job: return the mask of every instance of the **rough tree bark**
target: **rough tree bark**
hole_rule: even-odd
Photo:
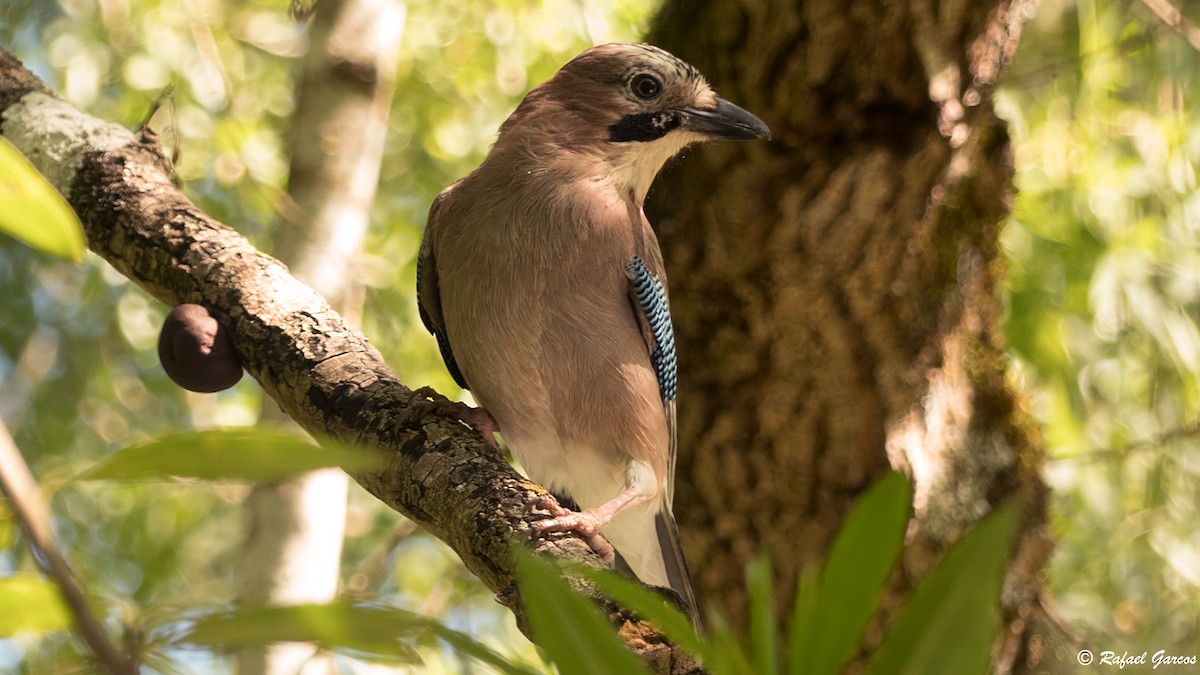
[[[750,0],[734,3],[667,1],[650,38],[708,73],[717,91],[760,115],[776,134],[773,143],[705,148],[663,175],[649,199],[650,218],[659,230],[669,273],[680,358],[680,464],[675,507],[687,548],[701,600],[715,603],[742,625],[745,616],[744,565],[765,547],[776,561],[778,611],[790,606],[799,567],[819,560],[855,497],[890,465],[904,470],[915,479],[916,501],[901,574],[887,603],[894,606],[955,539],[1002,500],[1020,493],[1028,508],[1003,599],[1007,631],[998,650],[997,672],[1019,671],[1038,662],[1038,640],[1028,641],[1028,621],[1037,615],[1038,573],[1049,554],[1039,438],[1008,381],[999,320],[1000,227],[1011,206],[1012,162],[1005,126],[992,109],[991,95],[1032,9],[1030,0],[884,2],[873,0]]]

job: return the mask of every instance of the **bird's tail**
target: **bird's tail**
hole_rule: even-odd
[[[695,594],[693,589],[689,569],[683,551],[677,523],[669,507],[665,505],[655,516],[656,532],[671,589],[681,597],[694,626],[699,630],[703,628]]]

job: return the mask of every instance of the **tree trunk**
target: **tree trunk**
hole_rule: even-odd
[[[891,465],[907,472],[916,483],[915,514],[897,584],[884,605],[893,607],[951,543],[1000,502],[1019,493],[1028,509],[1005,587],[1006,631],[996,669],[1004,673],[1037,658],[1025,649],[1026,624],[1041,589],[1035,576],[1049,555],[1040,441],[1009,381],[999,324],[1001,259],[997,237],[1012,200],[1012,158],[1004,124],[996,116],[990,100],[997,77],[1008,63],[1032,3],[1024,0],[972,3],[762,0],[700,4],[670,0],[659,15],[650,39],[706,72],[718,92],[762,117],[775,132],[772,143],[712,146],[663,173],[648,201],[649,216],[659,232],[668,267],[680,357],[680,463],[675,507],[690,558],[702,603],[716,603],[739,626],[745,623],[744,565],[764,548],[775,560],[778,613],[786,615],[800,566],[820,560],[854,498]]]

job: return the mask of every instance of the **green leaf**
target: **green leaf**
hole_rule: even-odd
[[[885,675],[921,674],[935,672],[970,674],[988,672],[991,650],[999,622],[998,602],[1000,587],[1021,511],[1020,502],[1015,499],[992,512],[948,551],[940,563],[911,595],[869,663],[867,672]]]
[[[708,640],[701,636],[687,617],[673,604],[658,593],[636,581],[607,570],[583,569],[580,573],[590,581],[603,593],[624,607],[633,611],[640,617],[655,624],[676,645],[701,660],[707,671],[724,675],[754,675],[756,672],[728,625],[718,616],[712,617]]]
[[[725,618],[720,613],[714,613],[708,619],[708,640],[710,644],[709,650],[710,658],[706,658],[704,664],[706,669],[713,673],[718,673],[722,675],[758,675],[752,666],[746,654],[739,644],[737,636]]]
[[[619,639],[613,626],[609,624],[590,600],[573,590],[555,566],[522,549],[515,549],[522,597],[537,644],[542,647],[561,673],[576,675],[607,675],[611,673],[646,673],[647,669],[640,659]]]
[[[353,605],[348,603],[331,603],[288,606],[243,608],[214,614],[196,621],[191,630],[182,635],[179,641],[185,644],[215,646],[230,649],[264,645],[277,642],[313,642],[327,648],[341,647],[376,655],[395,657],[407,662],[418,662],[412,646],[401,639],[413,637],[416,632],[412,625],[399,616],[390,616],[380,608]]]
[[[0,232],[5,232],[37,250],[77,262],[82,260],[86,247],[81,224],[63,197],[48,183],[19,151],[6,139],[0,137]]]
[[[372,450],[331,443],[316,445],[309,439],[297,434],[265,429],[227,429],[173,434],[121,449],[109,455],[81,475],[81,479],[110,479],[129,480],[162,478],[166,476],[180,476],[206,479],[237,478],[255,481],[277,480],[316,469],[337,466],[349,471],[364,471],[382,468],[383,457]]]
[[[830,549],[814,597],[798,602],[812,602],[811,606],[795,609],[804,616],[794,621],[790,640],[791,674],[832,675],[855,653],[867,624],[875,610],[889,574],[901,549],[910,513],[912,494],[907,478],[898,472],[890,472],[879,479],[860,499],[848,515]],[[812,593],[802,583],[797,592]]]
[[[637,581],[608,570],[590,569],[579,569],[581,575],[596,586],[600,591],[618,604],[634,612],[641,618],[654,624],[677,646],[707,662],[709,654],[709,647],[683,612],[665,597]]]
[[[9,636],[24,632],[41,633],[67,629],[72,625],[72,618],[57,587],[48,581],[37,576],[21,574],[0,579],[0,636]]]
[[[10,510],[10,505],[7,501],[0,504],[0,550],[9,548],[12,544],[15,538],[15,526]]]
[[[515,664],[481,643],[430,618],[382,605],[337,601],[329,604],[314,604],[278,607],[257,607],[218,612],[200,619],[174,641],[179,644],[198,646],[218,646],[228,650],[277,642],[313,642],[327,649],[348,651],[355,656],[400,663],[420,663],[411,643],[421,638],[439,638],[461,653],[490,666],[499,672],[512,675],[536,675],[537,671],[527,666]]]
[[[797,582],[797,586],[791,621],[791,630],[788,641],[789,667],[789,675],[807,675],[814,661],[811,650],[821,629],[819,625],[820,569],[816,564],[803,564]]]
[[[747,567],[746,576],[749,599],[749,628],[754,671],[763,675],[780,671],[777,650],[776,624],[772,602],[772,568],[769,557],[764,553]]]

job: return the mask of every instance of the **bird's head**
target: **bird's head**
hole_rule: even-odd
[[[538,156],[552,151],[565,161],[587,162],[608,172],[641,203],[652,181],[665,162],[689,144],[710,140],[748,140],[770,138],[769,128],[754,115],[718,96],[697,69],[656,46],[613,43],[590,48],[562,67],[551,80],[531,91],[502,128],[498,144],[517,143]]]

